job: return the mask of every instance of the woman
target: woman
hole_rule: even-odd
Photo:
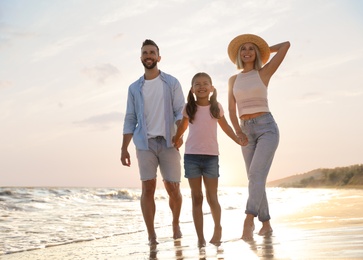
[[[263,236],[270,235],[272,232],[267,198],[265,188],[267,176],[276,150],[279,142],[279,131],[276,123],[269,109],[267,95],[267,90],[270,79],[282,62],[290,46],[289,42],[283,42],[269,47],[267,43],[259,36],[251,34],[244,34],[236,37],[231,41],[228,47],[228,54],[232,62],[242,71],[229,79],[229,95],[228,93],[230,119],[238,137],[249,142],[247,145],[242,147],[242,151],[245,162],[249,184],[248,186],[249,194],[246,206],[246,216],[243,229],[242,239],[247,240],[253,239],[254,223],[254,218],[257,217],[262,223],[262,227],[258,234]],[[270,53],[276,53],[268,63]]]

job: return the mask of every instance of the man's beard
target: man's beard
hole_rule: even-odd
[[[151,64],[149,65],[143,61],[142,62],[143,66],[147,69],[152,69],[157,65],[157,61],[155,61]]]

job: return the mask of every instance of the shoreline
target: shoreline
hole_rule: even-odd
[[[344,189],[327,200],[306,206],[291,214],[281,215],[271,220],[274,231],[273,235],[267,238],[261,237],[256,234],[260,228],[260,223],[255,219],[256,228],[254,240],[249,242],[241,240],[244,213],[239,210],[222,210],[223,243],[219,247],[209,244],[201,250],[197,246],[197,239],[194,228],[194,224],[190,222],[180,224],[183,234],[183,238],[175,240],[171,238],[171,225],[165,226],[156,229],[159,243],[156,248],[150,248],[147,244],[147,235],[145,231],[123,235],[101,238],[95,240],[50,246],[45,248],[0,255],[0,259],[8,260],[63,259],[174,259],[199,259],[204,257],[208,259],[236,259],[236,256],[241,256],[245,259],[325,259],[331,258],[342,259],[362,258],[363,254],[363,210],[363,190],[352,190]],[[213,230],[213,223],[211,214],[204,215],[205,237],[208,242]],[[340,197],[339,193],[345,195]]]
[[[363,226],[363,190],[357,189],[358,190],[343,189],[339,189],[340,192],[344,192],[346,196],[342,197],[336,195],[332,197],[327,201],[319,202],[311,207],[303,207],[300,211],[284,216],[279,216],[278,221],[280,223],[289,223],[288,226],[296,226],[300,228],[309,229],[332,228],[338,228],[344,226],[354,226],[359,225]],[[323,223],[317,221],[313,221],[314,219],[318,220],[323,218],[330,220]],[[349,203],[347,203],[346,195],[347,196],[349,197]],[[356,193],[352,193],[352,191],[356,191]]]
[[[355,185],[337,186],[305,186],[307,187],[291,186],[288,185],[284,186],[278,186],[274,185],[272,186],[267,184],[266,187],[267,188],[285,188],[304,189],[328,189],[335,190],[333,189],[342,190],[363,190],[363,185]]]

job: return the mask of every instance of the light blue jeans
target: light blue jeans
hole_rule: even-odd
[[[248,187],[249,195],[247,202],[245,213],[254,215],[256,217],[262,222],[270,220],[268,202],[265,189],[267,176],[271,166],[275,152],[278,146],[279,140],[279,132],[278,127],[271,113],[267,113],[263,115],[249,120],[241,120],[241,125],[242,132],[246,134],[248,138],[248,143],[246,146],[242,146],[242,151],[245,162],[249,183]]]

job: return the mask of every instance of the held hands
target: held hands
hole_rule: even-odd
[[[181,138],[178,138],[180,139],[176,141],[175,138],[175,136],[172,137],[172,142],[174,146],[178,151],[179,149],[182,145],[183,144],[183,140],[181,136]]]
[[[239,144],[242,146],[246,146],[248,143],[248,139],[247,137],[244,133],[240,132],[239,132],[238,131],[237,136],[239,140]]]

